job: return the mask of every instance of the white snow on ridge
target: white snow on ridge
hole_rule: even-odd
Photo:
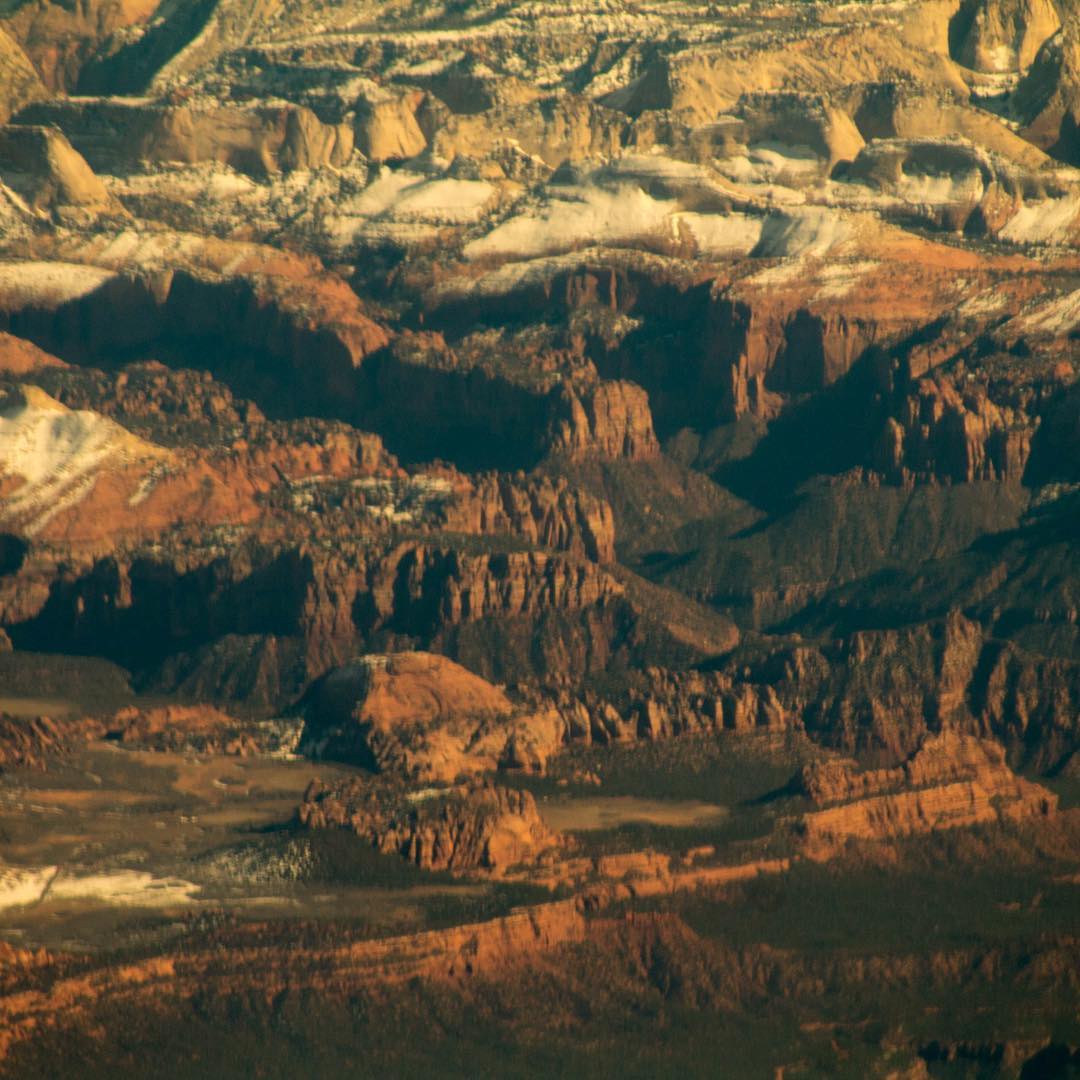
[[[59,511],[81,500],[91,490],[95,476],[102,467],[168,456],[168,452],[134,436],[115,422],[94,412],[69,410],[35,387],[27,387],[0,407],[0,474],[24,478],[25,483],[0,503],[0,518],[30,518],[24,529],[30,534],[41,530]]]
[[[815,302],[830,299],[838,299],[849,294],[862,279],[877,270],[881,263],[867,260],[848,263],[839,262],[823,266],[815,276],[822,283],[812,298]]]
[[[502,223],[486,235],[467,244],[464,250],[465,258],[472,260],[493,256],[538,256],[557,253],[579,245],[625,242],[652,234],[672,236],[672,214],[678,209],[675,201],[656,200],[636,186],[627,185],[608,190],[590,186],[555,189],[544,206],[533,212],[522,213]]]
[[[1023,332],[1057,336],[1068,334],[1080,326],[1080,289],[1057,298],[1027,314],[1010,321],[1009,327]]]
[[[0,867],[0,910],[37,903],[58,873],[58,867],[54,866],[35,868],[5,867]]]
[[[699,251],[706,255],[735,257],[748,255],[759,243],[764,225],[764,218],[738,213],[720,215],[687,212],[678,215],[678,221],[687,227]]]
[[[760,257],[822,257],[831,253],[852,236],[853,228],[844,215],[828,208],[808,208],[804,210],[791,209],[765,218],[760,242],[753,254]]]
[[[193,903],[200,886],[179,878],[158,878],[147,872],[125,870],[81,876],[70,876],[56,866],[33,868],[0,867],[0,910],[38,904],[53,900],[92,900],[111,905],[141,907],[169,907]]]
[[[919,174],[904,174],[896,189],[899,197],[909,204],[918,205],[939,206],[979,202],[985,190],[981,173],[975,168],[962,173],[941,175]]]
[[[28,261],[12,263],[0,263],[0,307],[9,310],[31,304],[52,307],[86,296],[117,275],[111,271],[89,266],[56,262]]]
[[[377,179],[355,197],[338,204],[336,213],[326,219],[324,227],[329,239],[344,247],[363,236],[399,236],[402,240],[424,239],[434,234],[436,225],[465,225],[479,220],[496,195],[496,189],[485,181],[448,178],[433,179],[403,170],[393,171],[386,168]]]
[[[1018,244],[1031,243],[1067,243],[1075,236],[1080,215],[1080,193],[1074,193],[1058,199],[1051,199],[1023,204],[1000,231],[999,237]]]

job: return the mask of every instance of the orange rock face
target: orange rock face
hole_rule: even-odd
[[[45,716],[26,718],[0,713],[0,770],[15,768],[47,769],[51,760],[64,754],[79,743],[102,733],[102,726],[86,718],[77,721],[55,719]]]
[[[447,782],[504,766],[543,771],[546,761],[565,741],[565,724],[555,710],[527,712],[515,708],[503,691],[443,657],[422,652],[366,656],[329,673],[311,693],[305,742],[323,752],[419,782]]]
[[[368,669],[368,686],[351,714],[355,719],[385,730],[391,730],[405,721],[423,724],[452,721],[465,717],[502,716],[510,712],[511,704],[500,690],[443,657],[424,653],[402,653],[372,659]]]
[[[518,864],[529,863],[559,844],[559,837],[544,824],[531,793],[487,784],[406,794],[358,778],[328,792],[314,781],[299,809],[299,820],[309,828],[346,827],[384,854],[397,854],[424,869],[465,873],[479,871],[501,876]]]
[[[269,999],[279,986],[304,986],[319,994],[335,994],[400,984],[419,977],[459,982],[472,976],[496,976],[533,961],[559,946],[583,941],[587,923],[572,899],[533,906],[493,920],[417,934],[349,943],[335,949],[268,949],[257,945],[229,947],[227,963],[223,965],[220,951],[156,957],[136,963],[56,980],[49,989],[12,993],[0,999],[0,1062],[19,1042],[60,1024],[85,1021],[91,1010],[104,1006],[111,1010],[153,1007],[163,992],[185,1001],[210,990],[214,993],[254,992]],[[0,960],[22,970],[48,965],[48,955],[13,949],[0,942]]]
[[[0,372],[11,375],[28,375],[41,368],[63,368],[65,363],[26,340],[7,333],[0,333]]]
[[[885,840],[944,829],[1050,815],[1056,811],[1057,795],[1014,774],[1004,762],[1004,752],[997,744],[950,732],[926,740],[918,751],[899,768],[859,774],[849,766],[831,764],[810,767],[803,775],[803,787],[816,803],[841,802],[836,806],[803,815],[801,825],[811,857],[821,857],[848,839]]]

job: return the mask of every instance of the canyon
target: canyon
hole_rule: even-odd
[[[0,1075],[339,1075],[358,1058],[385,1075],[712,1075],[706,1061],[746,1076],[1067,1077],[1080,1068],[1075,920],[1080,802],[1080,16],[1067,0],[920,0],[792,3],[389,3],[384,0],[7,0],[0,16]]]

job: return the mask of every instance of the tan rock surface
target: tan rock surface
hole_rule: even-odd
[[[66,207],[77,207],[89,210],[120,212],[120,208],[101,181],[58,130],[30,126],[9,125],[0,129],[0,178],[9,186],[19,191],[34,210],[45,211]]]

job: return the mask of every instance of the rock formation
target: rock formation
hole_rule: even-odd
[[[100,180],[62,134],[55,128],[13,125],[0,128],[0,176],[5,184],[24,198],[32,210],[40,212],[56,211],[69,214],[73,211],[120,213],[121,209]]]
[[[53,719],[47,716],[25,717],[0,714],[0,771],[19,768],[26,768],[45,771],[54,759],[62,756],[86,739],[102,733],[101,725],[88,719]]]
[[[1067,794],[1080,752],[1080,351],[1080,42],[1075,5],[1047,0],[943,0],[689,5],[487,0],[461,5],[309,0],[14,0],[0,5],[0,713],[0,811],[0,907],[18,950],[0,948],[0,1073],[116,1072],[154,1057],[166,1072],[340,1072],[359,1058],[369,1072],[577,1070],[576,1048],[617,1050],[642,1073],[693,1072],[705,1055],[751,1075],[788,1071],[920,1077],[943,1070],[1018,1073],[1077,1056],[1057,1042],[1075,1018],[1075,950],[1066,920],[1078,846]],[[712,815],[671,827],[684,799],[707,801]],[[445,1041],[415,1068],[421,1033]],[[549,828],[558,812],[604,828]],[[453,1055],[474,1034],[486,1052]]]
[[[806,813],[799,825],[811,857],[818,858],[850,838],[879,841],[937,830],[1050,815],[1057,809],[1057,795],[1014,774],[1005,763],[1003,751],[997,744],[949,732],[926,740],[914,755],[897,768],[860,773],[847,763],[828,762],[806,768],[799,779],[799,786],[815,804],[842,804]]]
[[[542,853],[558,845],[559,839],[542,821],[531,793],[485,784],[455,788],[422,790],[409,793],[358,779],[327,791],[316,780],[309,788],[298,811],[300,822],[310,828],[345,827],[384,854],[398,854],[421,868],[466,873],[474,870],[501,876],[518,864],[532,862]]]
[[[984,72],[1025,71],[1032,63],[1040,47],[1057,32],[1061,24],[1055,5],[1045,0],[968,0],[953,17],[950,27],[950,42],[952,54],[959,62],[973,69]]]
[[[502,691],[445,658],[425,652],[367,656],[330,672],[310,691],[305,741],[316,754],[348,759],[375,770],[394,774],[419,783],[452,783],[460,777],[492,771],[501,764],[542,768],[547,758],[562,742],[562,725],[556,715],[520,715]]]

